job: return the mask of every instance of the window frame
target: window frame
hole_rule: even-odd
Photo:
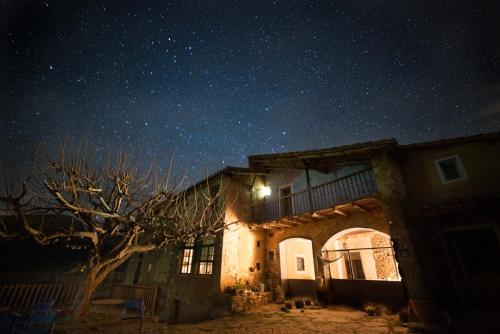
[[[306,265],[305,256],[301,254],[296,254],[295,257],[295,265],[296,273],[306,273],[307,271]],[[297,259],[301,258],[303,263],[303,270],[299,270],[298,265]]]
[[[204,277],[209,276],[214,274],[214,270],[215,256],[217,237],[216,235],[207,235],[199,240],[199,251],[196,257],[197,274]],[[209,243],[204,244],[204,239],[210,236],[214,238]],[[204,249],[207,249],[207,259],[202,259]],[[204,264],[205,272],[201,271],[202,264]],[[206,271],[209,266],[210,268],[210,272]]]
[[[181,275],[189,275],[193,273],[193,266],[195,262],[195,255],[196,241],[194,238],[190,238],[188,242],[190,243],[184,242],[182,244],[180,256],[179,273]],[[185,263],[186,256],[185,251],[190,251],[188,256],[189,260]],[[187,272],[184,271],[184,268],[187,268]]]
[[[445,184],[451,183],[468,179],[468,176],[459,155],[457,154],[453,154],[455,155],[452,155],[437,159],[434,160],[434,164],[437,170],[442,183]],[[456,169],[460,176],[457,178],[449,180],[447,179],[445,174],[440,163],[447,160],[450,160],[453,159],[456,161]]]
[[[291,183],[287,183],[289,184],[285,184],[278,187],[278,194],[279,212],[281,216],[288,216],[293,215],[294,211],[293,194],[294,194],[293,189],[293,184]],[[287,197],[282,197],[282,190],[286,189],[289,188],[290,190],[290,195],[286,196]],[[287,206],[289,206],[288,208],[291,212],[286,212],[287,208]]]

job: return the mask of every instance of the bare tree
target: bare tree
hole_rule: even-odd
[[[120,152],[103,164],[89,158],[86,143],[76,145],[65,143],[61,148],[56,158],[49,158],[35,161],[33,171],[16,194],[10,186],[0,198],[6,208],[16,214],[19,224],[18,231],[11,232],[5,225],[0,225],[0,238],[12,238],[18,236],[27,236],[42,244],[49,244],[58,242],[77,243],[88,250],[88,260],[82,300],[75,314],[82,315],[88,313],[92,296],[99,284],[115,269],[135,253],[145,252],[165,246],[169,243],[216,233],[225,227],[224,212],[221,202],[225,186],[212,187],[208,180],[181,192],[182,182],[172,182],[171,177],[172,163],[164,173],[153,165],[143,173],[131,161],[128,155]],[[72,216],[61,225],[61,221],[55,226],[37,224],[30,220],[34,214],[55,213]]]

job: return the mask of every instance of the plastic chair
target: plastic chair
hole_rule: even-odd
[[[26,327],[30,318],[34,313],[39,312],[46,312],[52,310],[52,306],[53,306],[55,301],[53,300],[44,300],[46,301],[41,301],[32,306],[28,313],[18,317],[16,320],[15,324],[13,326],[15,330],[14,333],[18,333],[18,328],[21,328],[21,330]]]
[[[56,319],[58,315],[59,311],[57,310],[43,310],[41,311],[35,311],[31,314],[29,318],[22,328],[21,331],[22,334],[52,334],[55,326]]]
[[[53,306],[55,301],[53,300],[48,300],[46,301],[41,301],[37,303],[32,307],[32,311],[36,312],[37,311],[48,311],[52,309],[52,305]]]
[[[7,314],[4,314],[0,315],[0,333],[3,333],[10,334],[14,333],[14,325],[18,317],[15,315]]]
[[[142,332],[144,315],[145,313],[145,304],[143,299],[130,299],[125,302],[123,306],[121,319],[120,324],[120,334],[122,331],[122,325],[124,320],[133,320],[140,319],[139,332]],[[133,314],[129,315],[126,313],[129,311],[135,311]]]

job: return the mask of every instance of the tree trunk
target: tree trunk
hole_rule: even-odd
[[[90,271],[85,280],[81,297],[81,299],[75,311],[75,316],[78,317],[87,316],[90,312],[90,308],[92,297],[95,291],[98,286],[97,275],[98,271],[95,267],[90,269]]]
[[[96,290],[99,286],[106,278],[110,273],[120,265],[124,263],[133,253],[129,253],[114,261],[105,264],[99,263],[91,265],[83,287],[83,291],[81,297],[81,299],[75,311],[75,317],[87,316],[90,312],[90,308],[93,295]]]

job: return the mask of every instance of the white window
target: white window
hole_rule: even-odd
[[[296,268],[297,272],[305,272],[305,258],[302,256],[296,256]]]
[[[182,258],[180,270],[180,273],[185,274],[190,274],[192,269],[192,265],[194,252],[194,238],[191,238],[184,242],[183,246],[181,250]]]
[[[434,161],[440,177],[443,183],[449,183],[461,180],[467,179],[467,175],[464,168],[459,156],[458,155],[454,155],[443,158]]]
[[[216,238],[215,235],[207,235],[202,239],[201,246],[200,256],[199,269],[198,273],[201,275],[209,275],[213,274],[213,268],[215,249],[215,242]]]

